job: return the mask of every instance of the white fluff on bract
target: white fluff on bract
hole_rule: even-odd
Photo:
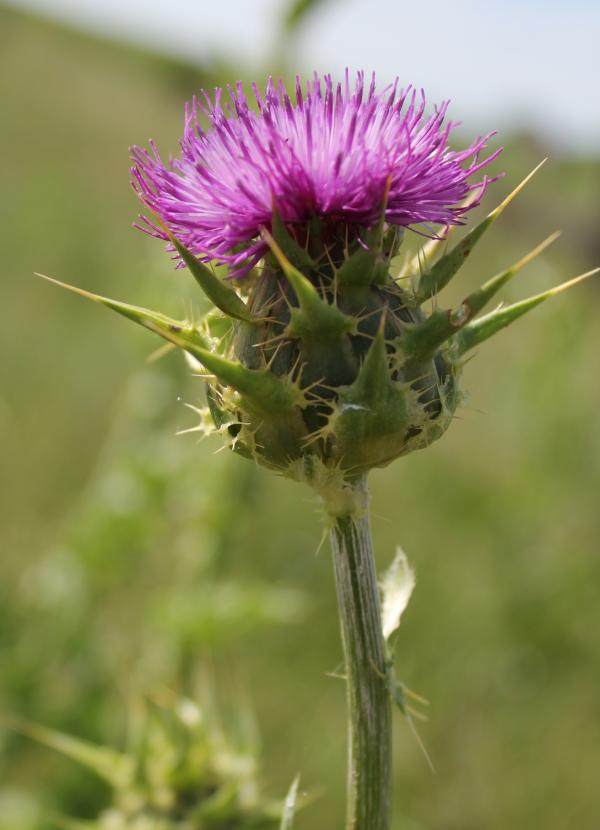
[[[382,627],[386,642],[399,627],[402,614],[407,606],[416,582],[414,573],[403,550],[398,545],[395,557],[391,565],[384,575],[381,582],[382,600]]]

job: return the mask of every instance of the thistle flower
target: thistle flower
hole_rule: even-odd
[[[235,275],[244,276],[269,250],[259,231],[270,226],[274,204],[283,222],[295,226],[300,234],[313,217],[323,217],[336,226],[346,225],[355,237],[360,226],[372,227],[379,220],[382,202],[386,195],[385,220],[391,226],[455,224],[480,201],[488,180],[468,184],[468,180],[500,154],[500,149],[480,162],[479,157],[491,136],[476,139],[467,149],[455,153],[446,144],[455,123],[445,123],[449,101],[425,119],[425,96],[410,88],[398,91],[398,81],[377,94],[374,74],[367,90],[362,71],[352,89],[347,71],[344,84],[334,85],[330,75],[307,82],[305,93],[299,76],[296,80],[295,102],[290,98],[282,81],[269,80],[263,97],[254,83],[253,87],[257,112],[251,111],[240,83],[228,89],[228,104],[218,88],[213,101],[205,92],[186,109],[185,130],[181,145],[181,158],[164,165],[154,143],[149,151],[136,147],[132,149],[134,187],[145,203],[192,253],[231,266]],[[166,240],[167,233],[144,216],[141,228]],[[460,203],[473,189],[479,193],[467,206]],[[205,132],[198,121],[202,114],[210,127]]]
[[[282,84],[269,81],[263,97],[255,86],[256,112],[250,109],[241,86],[216,91],[213,100],[204,93],[187,108],[180,157],[164,165],[155,146],[132,149],[134,187],[155,218],[143,218],[138,227],[167,241],[180,266],[187,266],[215,307],[200,323],[171,320],[164,315],[87,294],[157,333],[195,358],[206,378],[208,408],[202,411],[202,429],[219,431],[233,450],[291,478],[308,482],[322,495],[332,514],[348,509],[344,496],[367,470],[428,445],[446,431],[461,397],[458,381],[465,353],[559,289],[474,319],[507,281],[555,238],[556,234],[466,298],[457,309],[425,312],[422,307],[452,279],[478,240],[521,189],[530,176],[451,250],[445,251],[448,234],[481,199],[492,178],[478,175],[501,151],[482,157],[492,133],[457,152],[447,146],[453,123],[447,121],[447,101],[426,118],[424,96],[410,89],[398,91],[397,83],[377,93],[374,76],[367,90],[362,72],[352,88],[347,75],[336,87],[330,76],[297,86],[293,101]],[[407,226],[432,238],[402,271],[393,268]],[[206,262],[228,265],[233,280],[221,280]],[[199,125],[201,115],[209,121],[206,130]]]

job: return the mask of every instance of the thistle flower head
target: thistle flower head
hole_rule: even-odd
[[[153,331],[191,356],[206,382],[206,403],[198,430],[217,430],[233,450],[284,475],[310,483],[324,498],[331,513],[348,510],[349,481],[435,440],[449,427],[461,395],[458,385],[464,354],[549,297],[580,279],[478,317],[502,286],[556,237],[556,233],[466,297],[457,308],[442,308],[436,295],[451,281],[473,248],[534,173],[451,248],[447,246],[449,232],[479,200],[492,178],[476,176],[500,151],[481,158],[488,139],[478,139],[461,152],[448,149],[447,103],[425,117],[423,96],[392,86],[377,94],[373,78],[367,90],[361,73],[352,89],[348,77],[336,87],[329,76],[298,87],[293,101],[282,84],[269,81],[264,96],[254,88],[256,111],[251,110],[240,87],[195,101],[187,111],[180,158],[164,165],[154,145],[150,152],[134,147],[134,187],[155,218],[143,220],[142,228],[166,241],[215,307],[199,322],[173,320],[162,314],[76,290]],[[396,258],[408,225],[433,238],[400,269]],[[229,275],[245,279],[222,280],[206,263],[210,260],[229,267]],[[205,131],[199,124],[200,115],[208,119]]]
[[[245,275],[268,251],[260,227],[270,228],[274,205],[285,223],[302,227],[315,216],[349,228],[351,234],[378,222],[385,194],[385,221],[392,226],[424,225],[431,235],[433,226],[459,224],[465,212],[475,206],[485,190],[488,179],[471,181],[500,151],[479,160],[490,136],[477,139],[463,151],[451,151],[447,140],[456,123],[446,122],[448,101],[425,117],[425,96],[410,87],[398,90],[398,81],[377,93],[374,74],[368,87],[361,72],[352,87],[347,71],[344,82],[334,85],[331,76],[315,77],[305,85],[297,78],[294,98],[290,97],[282,81],[269,80],[264,95],[253,85],[256,112],[250,108],[241,83],[225,92],[217,88],[213,101],[205,92],[187,108],[180,157],[164,164],[154,144],[149,152],[138,147],[132,149],[134,186],[147,206],[156,213],[186,247],[201,258],[229,265],[235,275]],[[165,232],[149,219],[142,219],[142,229],[167,240]],[[473,189],[479,194],[468,205],[460,204]],[[200,126],[201,115],[208,121],[206,130]]]

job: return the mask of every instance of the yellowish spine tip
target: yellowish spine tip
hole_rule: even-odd
[[[513,191],[492,211],[491,211],[487,218],[491,220],[495,220],[524,188],[527,184],[548,160],[547,156],[513,189]]]
[[[537,296],[541,298],[554,296],[574,286],[579,283],[584,281],[600,272],[600,266],[573,278]]]

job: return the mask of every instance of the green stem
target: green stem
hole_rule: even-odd
[[[362,478],[354,486],[357,504],[363,504],[361,509],[333,517],[331,540],[346,670],[349,732],[348,761],[347,830],[388,830],[390,822],[391,754],[391,703],[386,681],[385,652],[382,632],[380,606],[369,519],[366,479]]]

